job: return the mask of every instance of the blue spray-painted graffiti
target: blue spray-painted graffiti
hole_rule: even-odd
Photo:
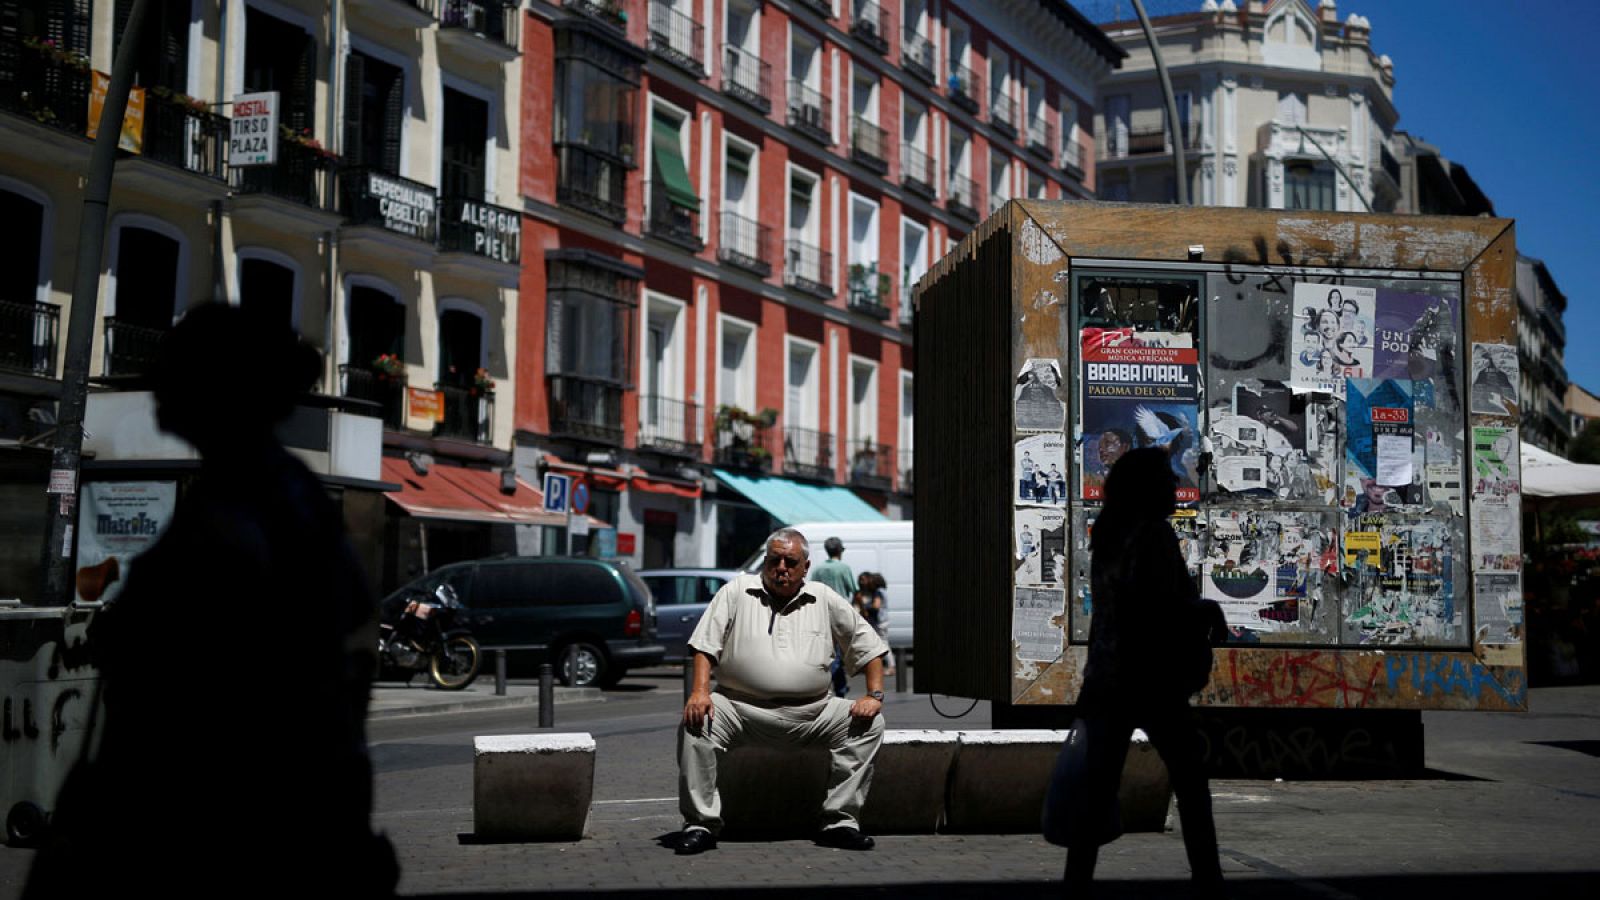
[[[1526,706],[1527,688],[1522,670],[1506,669],[1499,673],[1492,672],[1481,664],[1467,661],[1461,654],[1411,653],[1391,655],[1385,662],[1389,692],[1393,693],[1408,673],[1412,689],[1423,697],[1439,694],[1460,694],[1477,702],[1486,686],[1507,704],[1516,707]]]

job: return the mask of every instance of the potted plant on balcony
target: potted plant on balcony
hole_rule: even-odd
[[[182,108],[187,112],[193,115],[206,115],[212,110],[209,103],[181,92],[158,85],[148,89],[149,95],[169,104]]]
[[[279,125],[280,136],[283,141],[303,147],[311,151],[319,158],[326,161],[334,161],[338,159],[337,155],[323,146],[313,135],[310,128],[304,128],[297,130],[284,125]]]
[[[396,354],[385,353],[379,356],[372,362],[370,368],[380,381],[387,381],[396,380],[405,375],[405,362]]]
[[[474,374],[471,392],[472,396],[482,395],[486,396],[494,394],[495,382],[488,372],[486,368],[479,367]]]

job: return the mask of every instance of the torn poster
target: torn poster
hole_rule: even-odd
[[[1054,359],[1035,358],[1025,362],[1015,382],[1014,397],[1014,423],[1016,429],[1024,431],[1065,431],[1066,404],[1060,395],[1062,380],[1058,363]]]
[[[1113,463],[1130,448],[1159,447],[1167,452],[1178,481],[1177,498],[1180,503],[1198,501],[1198,352],[1190,348],[1144,347],[1135,342],[1111,345],[1084,334],[1082,344],[1082,406],[1081,425],[1084,441],[1081,487],[1083,499],[1102,500],[1105,477]]]
[[[1065,613],[1065,591],[1058,589],[1048,589],[1019,587],[1014,590],[1012,634],[1019,659],[1031,661],[1054,661],[1062,652],[1064,629],[1053,621]]]
[[[1287,500],[1332,502],[1335,479],[1332,462],[1336,457],[1334,435],[1322,426],[1322,404],[1313,402],[1304,394],[1297,394],[1284,382],[1247,380],[1236,383],[1227,404],[1213,405],[1209,419],[1217,486],[1226,492]]]
[[[1524,637],[1523,596],[1520,576],[1513,573],[1478,573],[1474,579],[1475,589],[1474,594],[1476,631],[1474,644],[1520,644]]]
[[[1304,639],[1322,629],[1324,639],[1334,637],[1330,628],[1318,629],[1319,614],[1336,601],[1338,564],[1334,531],[1321,512],[1291,512],[1239,510],[1225,512],[1213,510],[1209,520],[1209,546],[1202,562],[1202,594],[1220,604],[1227,622],[1241,640],[1259,640],[1261,635],[1290,632]]]
[[[1066,565],[1065,524],[1065,512],[1061,509],[1024,507],[1014,511],[1015,585],[1051,586],[1059,583],[1058,570]]]
[[[1454,516],[1462,516],[1462,481],[1459,465],[1428,463],[1426,467],[1426,479],[1428,499],[1431,504],[1446,504]]]
[[[1400,380],[1349,379],[1346,401],[1346,461],[1343,505],[1354,514],[1381,512],[1394,506],[1413,506],[1421,503],[1420,468],[1422,447],[1414,439],[1414,406],[1411,394],[1411,382]]]
[[[1374,346],[1376,289],[1297,282],[1294,287],[1295,328],[1292,345],[1291,384],[1297,388],[1343,396],[1345,378],[1370,378],[1374,369]]]
[[[1347,642],[1390,644],[1459,642],[1461,638],[1461,612],[1454,600],[1454,568],[1452,531],[1449,520],[1387,514],[1362,514],[1351,519],[1345,537],[1346,586],[1344,593],[1345,622],[1351,632],[1344,637]],[[1371,549],[1371,534],[1377,535],[1378,552],[1375,558]]]
[[[1516,430],[1511,428],[1479,426],[1472,428],[1473,490],[1474,503],[1485,497],[1504,499],[1520,494],[1520,464]]]
[[[1513,416],[1518,413],[1517,386],[1519,375],[1519,366],[1516,348],[1508,345],[1475,343],[1471,347],[1470,413]]]
[[[1457,298],[1382,289],[1376,291],[1376,346],[1371,377],[1429,381],[1436,378],[1454,379],[1457,332]]]
[[[1520,518],[1516,498],[1473,497],[1470,508],[1470,518],[1473,564],[1474,572],[1519,572],[1521,568],[1520,535]]]
[[[1066,501],[1067,485],[1066,437],[1061,433],[1045,433],[1022,438],[1014,444],[1014,477],[1016,485],[1016,502],[1020,504],[1061,505]]]

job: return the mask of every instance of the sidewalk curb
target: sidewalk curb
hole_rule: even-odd
[[[384,693],[396,694],[408,689],[374,689],[367,718],[372,719],[406,716],[529,707],[538,708],[538,694],[497,696],[492,694],[487,696],[461,695],[425,702],[413,702],[406,705],[388,705],[381,699]],[[579,703],[602,703],[606,699],[600,688],[557,688],[554,693],[554,703],[558,706]],[[388,702],[405,703],[403,699]],[[428,692],[437,696],[440,692]]]

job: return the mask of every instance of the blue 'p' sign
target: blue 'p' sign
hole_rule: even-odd
[[[551,473],[547,473],[544,478],[543,508],[546,512],[559,513],[564,513],[568,510],[569,476]]]

